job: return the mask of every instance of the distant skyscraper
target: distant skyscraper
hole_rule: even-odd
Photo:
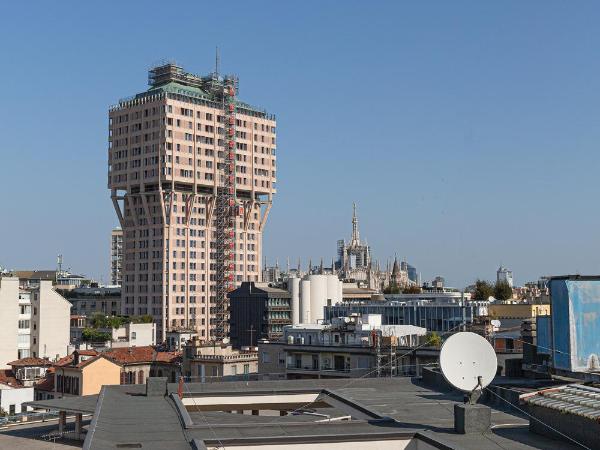
[[[123,251],[123,232],[121,228],[117,227],[112,230],[111,235],[111,285],[116,285],[120,286],[122,282],[122,273]]]
[[[512,289],[513,285],[513,275],[512,271],[505,267],[501,265],[497,271],[497,282],[506,281]]]
[[[108,186],[123,233],[124,252],[122,290],[122,313],[129,315],[150,314],[156,319],[158,340],[165,339],[168,330],[195,329],[201,339],[220,339],[227,334],[227,293],[243,281],[260,281],[261,267],[262,234],[275,192],[276,172],[275,117],[237,99],[237,78],[222,77],[215,73],[205,76],[194,75],[171,63],[149,70],[149,89],[109,108],[109,157]]]

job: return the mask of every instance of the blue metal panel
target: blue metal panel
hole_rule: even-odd
[[[573,371],[599,370],[600,340],[600,281],[574,281],[568,280],[567,285],[569,293],[570,307],[569,321],[571,325],[570,331],[571,362]]]
[[[536,316],[536,324],[537,354],[546,354],[551,355],[552,341],[552,329],[551,316]]]
[[[571,370],[570,351],[570,343],[569,304],[569,296],[566,281],[552,279],[549,284],[551,296],[552,337],[552,347],[554,351],[553,362],[555,368],[567,370]]]
[[[577,372],[596,371],[600,370],[600,280],[581,280],[573,279],[569,280],[551,279],[550,286],[552,305],[552,339],[554,351],[554,364],[556,368]]]

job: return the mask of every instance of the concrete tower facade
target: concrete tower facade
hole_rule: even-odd
[[[220,225],[223,186],[228,186],[233,214],[227,233],[227,268],[228,290],[244,281],[260,281],[263,232],[275,192],[276,174],[275,117],[238,100],[226,111],[223,94],[224,79],[215,73],[203,77],[187,73],[174,63],[150,69],[149,89],[110,108],[109,115],[108,186],[123,233],[124,251],[122,289],[122,313],[129,315],[150,314],[156,319],[158,340],[169,330],[194,329],[204,341],[215,336],[215,327],[221,327],[217,291],[223,287],[216,284],[223,279],[222,229]]]
[[[110,270],[111,278],[111,285],[120,286],[122,283],[122,274],[123,252],[123,231],[118,227],[111,230],[111,266]]]

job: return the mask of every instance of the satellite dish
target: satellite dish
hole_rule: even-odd
[[[458,390],[473,393],[478,389],[482,390],[491,383],[497,371],[497,358],[494,350],[490,343],[480,335],[470,332],[459,332],[449,337],[442,346],[440,353],[440,366],[445,379]]]

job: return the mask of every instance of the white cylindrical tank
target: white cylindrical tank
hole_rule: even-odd
[[[324,307],[327,303],[327,283],[325,275],[313,274],[308,276],[310,283],[310,323],[316,323],[324,318]]]
[[[330,274],[332,275],[326,275],[327,291],[327,300],[329,300],[331,305],[334,305],[342,300],[339,294],[340,290],[339,287],[341,283],[336,275]]]
[[[300,323],[300,279],[296,277],[292,277],[288,279],[288,291],[291,295],[292,324],[296,325]]]
[[[300,282],[300,290],[299,313],[299,323],[310,323],[311,317],[311,307],[310,303],[311,295],[311,285],[310,281],[306,279],[302,279]]]

